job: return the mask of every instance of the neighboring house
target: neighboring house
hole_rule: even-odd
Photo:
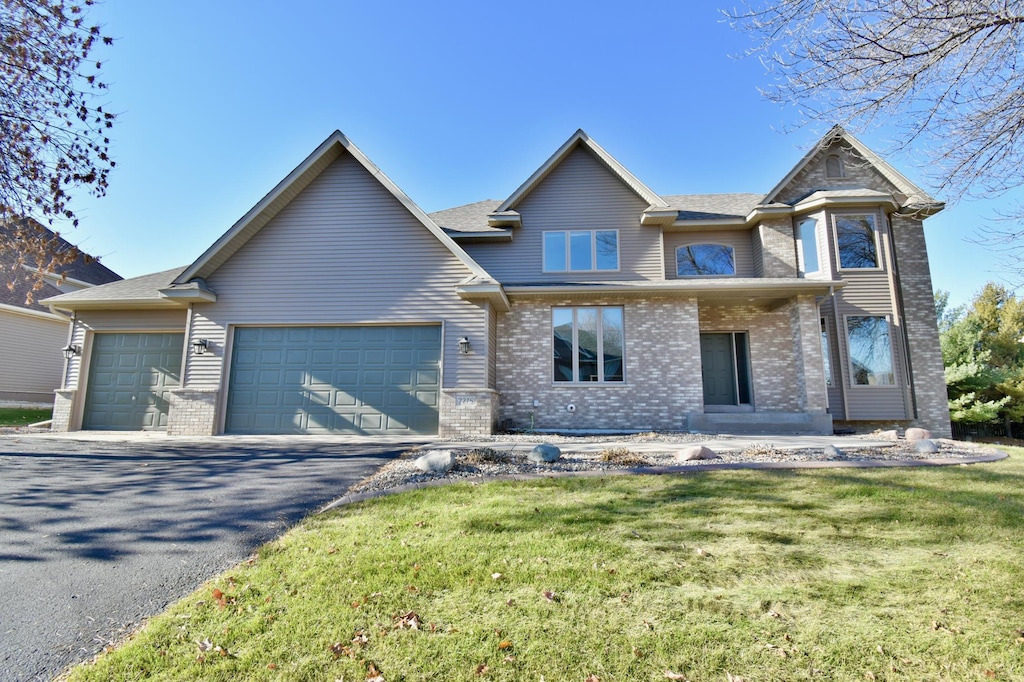
[[[832,432],[834,426],[921,425],[948,436],[949,420],[922,221],[943,207],[843,130],[835,128],[768,194],[657,195],[580,130],[505,201],[485,201],[426,215],[339,131],[332,135],[190,266],[48,299],[45,303],[76,316],[72,343],[83,351],[69,363],[54,416],[54,429],[166,428],[170,434],[258,433],[487,434],[498,428]]]
[[[62,268],[59,273],[47,274],[41,287],[33,292],[34,277],[27,269],[16,265],[17,255],[5,250],[0,253],[0,271],[9,273],[15,268],[27,270],[0,285],[0,401],[9,401],[48,404],[54,401],[54,390],[61,386],[64,359],[60,351],[69,343],[69,317],[51,312],[48,307],[39,303],[40,299],[120,280],[119,276],[95,260],[81,258]],[[69,248],[70,244],[46,229],[49,238],[59,240],[60,248]],[[0,242],[3,236],[4,227],[0,225]]]

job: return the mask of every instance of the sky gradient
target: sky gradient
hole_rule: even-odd
[[[112,137],[116,167],[105,199],[79,198],[81,226],[64,234],[123,276],[132,277],[190,263],[337,128],[341,130],[426,212],[509,195],[579,127],[658,193],[766,192],[784,176],[828,126],[782,133],[800,119],[797,111],[766,102],[757,90],[769,81],[758,60],[737,58],[750,42],[721,19],[718,2],[448,2],[250,1],[150,3],[133,0],[107,0],[90,14],[116,42],[96,52],[110,87],[108,108],[119,113]],[[953,303],[965,303],[986,281],[1007,279],[990,249],[970,241],[985,218],[1015,198],[995,202],[965,202],[925,222],[935,288],[951,291]],[[911,179],[926,187],[920,150],[890,155],[886,130],[857,135]]]

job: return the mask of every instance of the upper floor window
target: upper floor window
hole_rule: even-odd
[[[547,231],[543,233],[543,268],[545,272],[598,271],[612,271],[618,269],[618,232],[614,230],[567,230],[563,231]]]
[[[848,214],[834,216],[839,267],[843,269],[878,268],[876,237],[876,220],[874,215],[870,214],[856,215]]]
[[[735,265],[734,250],[732,246],[718,244],[704,243],[681,246],[676,249],[677,276],[682,277],[707,276],[722,276],[735,275]]]
[[[845,178],[845,170],[841,158],[837,155],[832,154],[825,158],[826,177],[831,178]]]
[[[581,307],[577,308],[554,308],[552,312],[553,344],[553,379],[557,382],[623,382],[623,348],[624,344],[623,309],[618,307]]]
[[[819,264],[817,238],[817,220],[810,218],[799,221],[797,228],[798,251],[800,271],[803,275],[819,272]]]

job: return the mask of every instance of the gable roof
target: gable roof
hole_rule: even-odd
[[[502,200],[484,200],[431,213],[428,216],[445,231],[457,233],[505,233],[506,230],[488,225],[488,216],[493,213],[500,204]]]
[[[933,198],[926,192],[908,179],[887,162],[839,125],[836,125],[817,142],[782,180],[764,196],[762,203],[766,204],[774,202],[778,196],[793,180],[801,172],[820,154],[836,141],[846,142],[907,198],[899,203],[904,206],[922,208],[942,207],[942,203]]]
[[[29,269],[41,268],[41,263],[26,263],[27,269],[23,272],[18,272],[18,254],[8,249],[0,249],[0,272],[14,273],[11,279],[0,284],[0,305],[4,305],[42,312],[49,312],[49,308],[41,303],[41,299],[62,294],[61,290],[49,282],[43,282],[39,288],[34,288],[36,281]],[[100,285],[121,280],[119,275],[103,265],[96,259],[84,253],[74,261],[58,268],[54,275],[58,277],[62,276],[80,285]],[[32,227],[48,240],[57,240],[55,247],[58,251],[65,251],[74,247],[70,243],[48,228],[33,221]],[[13,226],[0,224],[0,242],[7,241],[3,238],[10,235],[15,228]],[[30,293],[34,299],[31,304],[25,302]]]
[[[490,276],[360,150],[344,134],[336,130],[289,174],[174,280],[172,284],[184,284],[195,278],[206,278],[214,272],[256,234],[293,199],[342,154],[349,153],[467,268],[475,276],[485,278]]]
[[[512,210],[579,146],[590,151],[603,165],[642,199],[652,206],[663,208],[667,207],[667,203],[595,142],[581,129],[578,130],[510,196],[496,208],[495,213]]]

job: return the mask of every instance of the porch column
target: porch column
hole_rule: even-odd
[[[804,412],[815,414],[825,413],[827,408],[827,400],[820,332],[820,315],[814,296],[797,296],[790,308],[790,323],[793,341],[796,382],[799,402]]]

